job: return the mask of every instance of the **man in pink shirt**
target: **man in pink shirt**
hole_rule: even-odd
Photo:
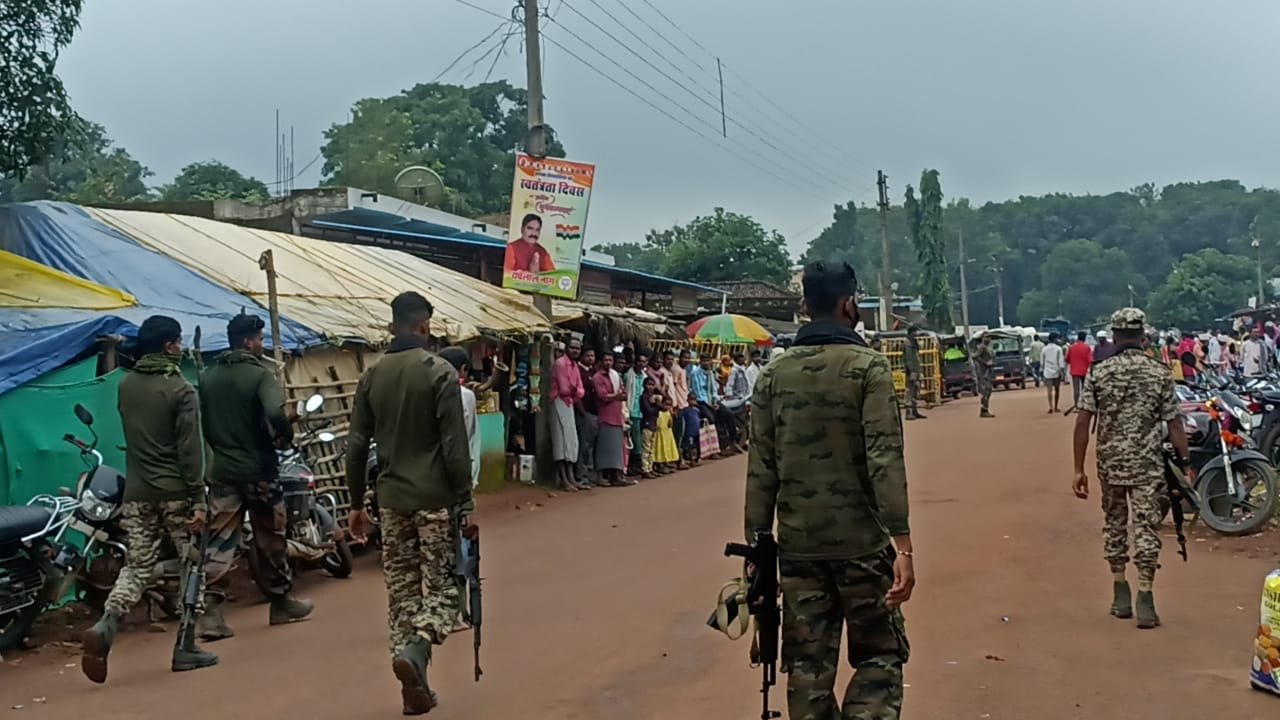
[[[551,401],[552,411],[550,421],[553,459],[556,463],[557,481],[563,490],[573,492],[587,488],[574,480],[575,466],[579,456],[579,441],[576,424],[575,405],[585,397],[585,390],[578,364],[578,359],[581,353],[581,344],[578,339],[569,340],[566,351],[555,360],[552,373]]]
[[[628,396],[620,375],[613,369],[614,357],[606,353],[602,357],[596,373],[592,378],[597,401],[598,419],[598,431],[596,439],[595,467],[600,476],[600,485],[626,485],[636,483],[622,476],[625,449],[624,432],[624,402]]]

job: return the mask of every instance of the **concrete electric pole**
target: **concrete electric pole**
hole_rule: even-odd
[[[542,83],[538,0],[522,0],[526,54],[528,131],[525,144],[526,152],[533,157],[545,157],[547,151],[546,134],[544,126],[543,91]],[[550,297],[542,294],[534,294],[532,298],[534,306],[548,318],[552,318],[552,305]]]
[[[963,240],[963,230],[959,230],[959,264],[961,291],[961,305],[963,329],[966,347],[970,337],[969,307],[968,300],[968,292],[966,274],[966,269],[967,259],[965,255]]]
[[[881,223],[882,245],[882,267],[879,293],[880,297],[880,313],[877,325],[877,332],[884,332],[891,328],[894,289],[892,289],[891,262],[888,237],[887,218],[889,207],[889,201],[887,189],[887,176],[881,171],[877,171],[878,203]]]

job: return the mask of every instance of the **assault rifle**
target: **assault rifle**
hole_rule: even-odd
[[[769,708],[769,691],[777,682],[777,666],[781,617],[778,595],[778,553],[776,541],[770,531],[757,530],[752,544],[728,543],[724,551],[726,557],[740,557],[744,559],[744,579],[747,584],[745,601],[746,609],[755,620],[755,630],[750,655],[751,667],[760,666],[762,673],[762,703],[761,720],[770,720],[781,717],[781,712]]]
[[[1176,466],[1174,462],[1166,456],[1165,461],[1165,476],[1169,502],[1179,548],[1179,554],[1186,563],[1188,559],[1184,529],[1185,519],[1183,501],[1190,499],[1194,501],[1194,490],[1190,488],[1186,481],[1183,469]]]
[[[194,640],[195,626],[197,618],[197,611],[203,586],[204,559],[209,539],[209,534],[207,528],[197,536],[191,537],[186,549],[186,556],[182,559],[181,578],[181,620],[178,631],[176,648],[188,648]]]
[[[482,617],[482,596],[480,572],[480,537],[479,528],[469,522],[469,516],[462,513],[456,513],[454,523],[454,534],[457,545],[457,552],[454,571],[460,599],[466,602],[460,602],[464,621],[471,627],[473,634],[474,678],[477,683],[483,673],[480,664],[481,633]]]

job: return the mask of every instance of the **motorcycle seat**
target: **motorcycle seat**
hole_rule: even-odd
[[[52,514],[49,509],[36,506],[5,506],[0,508],[0,544],[16,542],[23,537],[38,532],[46,526]]]

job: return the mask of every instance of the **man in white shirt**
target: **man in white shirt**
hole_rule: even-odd
[[[1223,370],[1223,358],[1222,345],[1216,334],[1209,334],[1208,345],[1207,362],[1215,372],[1220,372]]]
[[[440,356],[452,365],[458,373],[461,384],[460,392],[468,441],[468,450],[471,463],[471,478],[474,489],[478,484],[480,465],[481,446],[478,430],[478,412],[476,394],[466,384],[469,367],[469,357],[467,351],[460,347],[452,346],[441,350]]]
[[[1049,406],[1049,413],[1058,413],[1060,386],[1062,380],[1066,373],[1066,365],[1064,352],[1056,334],[1051,334],[1048,343],[1041,352],[1041,372],[1045,384]]]
[[[1265,373],[1267,361],[1265,355],[1267,351],[1263,336],[1262,328],[1255,324],[1248,339],[1244,342],[1241,354],[1241,360],[1243,368],[1243,372],[1246,377],[1262,377]]]
[[[762,364],[763,364],[761,351],[754,349],[751,353],[751,361],[745,370],[749,387],[749,395],[754,392],[754,387],[759,376]]]

